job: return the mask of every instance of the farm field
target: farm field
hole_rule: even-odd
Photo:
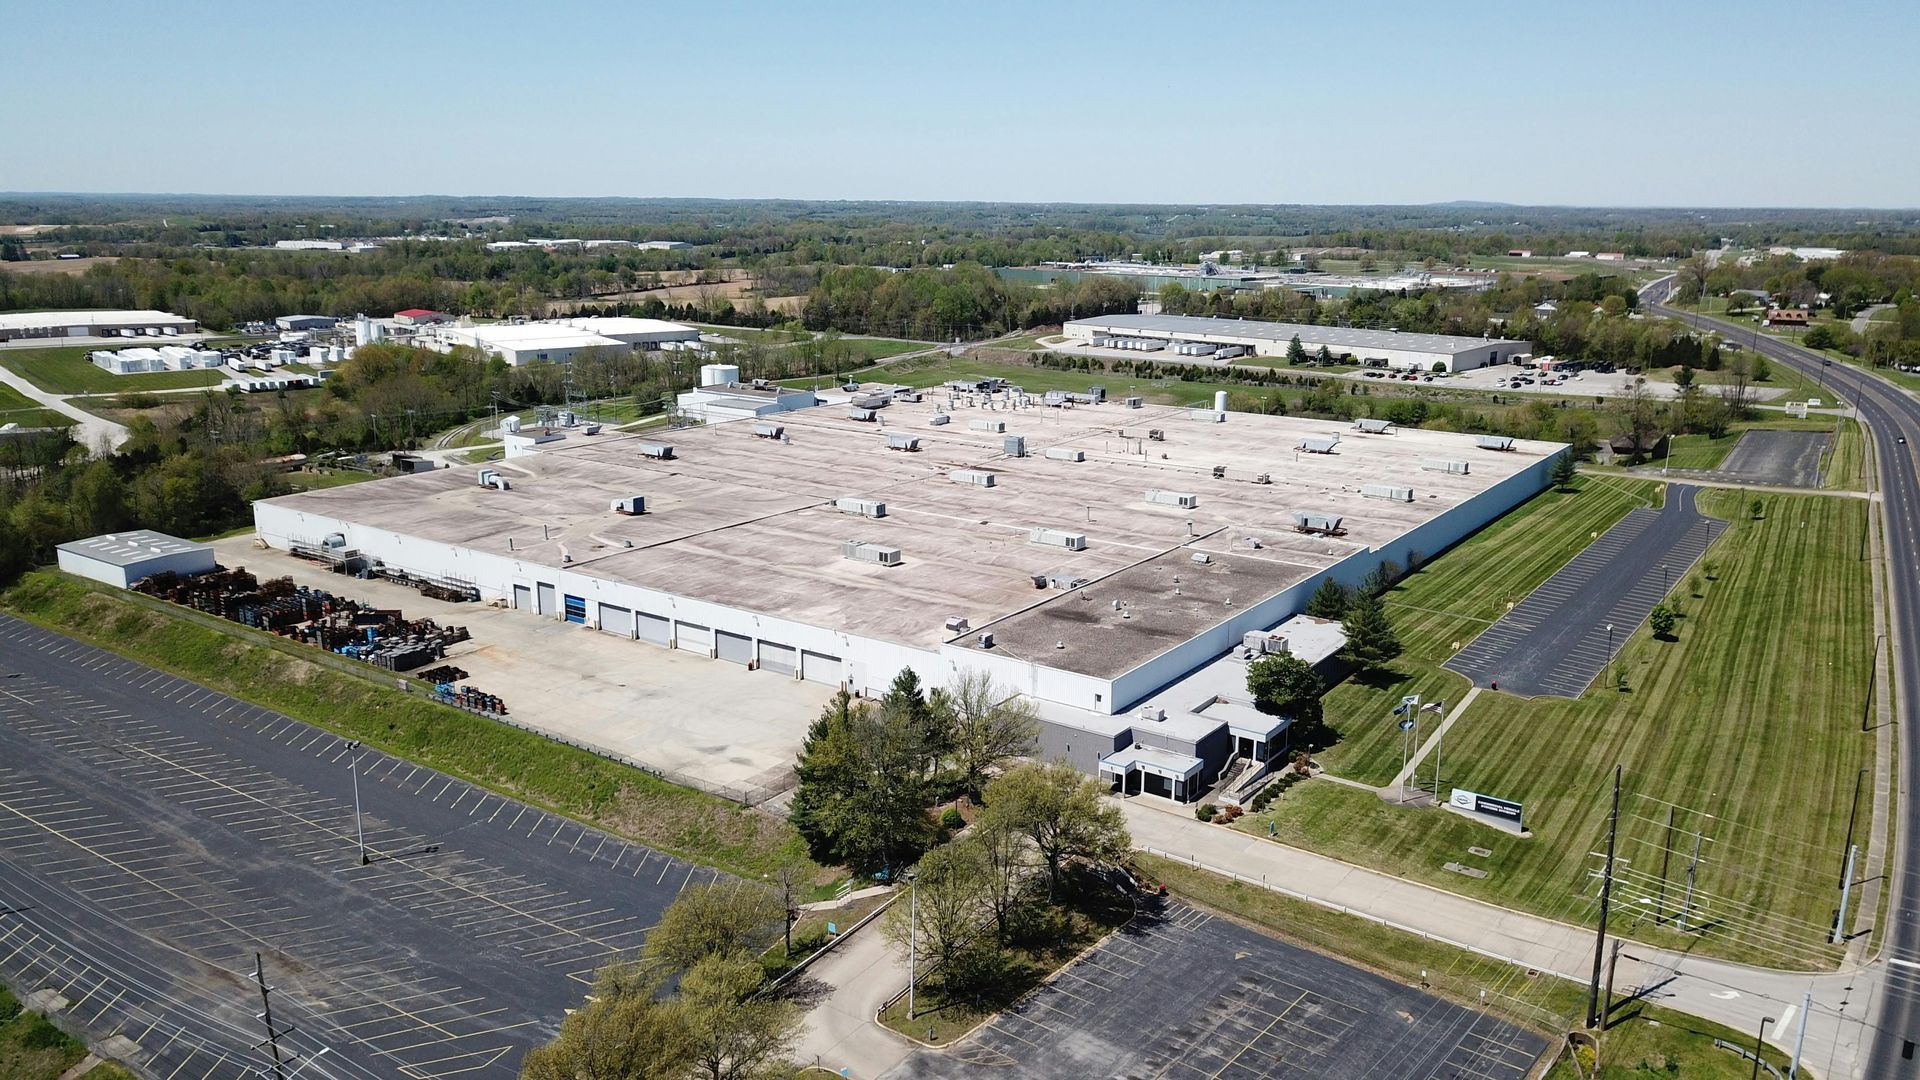
[[[225,380],[220,372],[207,370],[114,375],[92,364],[87,358],[90,346],[0,351],[0,364],[20,374],[42,390],[63,394],[114,393],[131,390],[149,390],[217,386]]]
[[[1363,790],[1314,782],[1296,788],[1238,827],[1287,842],[1480,898],[1575,922],[1591,919],[1587,873],[1604,834],[1609,773],[1624,765],[1621,855],[1632,860],[1628,883],[1638,893],[1655,893],[1671,803],[1678,837],[1700,833],[1699,902],[1717,921],[1703,935],[1684,935],[1627,907],[1619,929],[1655,943],[1781,967],[1831,967],[1839,954],[1824,943],[1856,770],[1872,764],[1872,738],[1860,732],[1873,650],[1868,568],[1861,558],[1867,508],[1857,499],[1707,489],[1698,496],[1701,510],[1732,523],[1692,577],[1672,583],[1680,618],[1675,641],[1656,641],[1643,626],[1632,629],[1617,664],[1628,690],[1591,689],[1578,700],[1521,698],[1484,690],[1448,733],[1443,750],[1444,783],[1523,802],[1531,837],[1521,838],[1439,810],[1401,808]],[[1573,493],[1548,492],[1410,577],[1386,596],[1406,652],[1384,674],[1351,679],[1327,695],[1328,722],[1341,741],[1321,758],[1332,772],[1374,785],[1389,780],[1399,765],[1399,732],[1389,711],[1406,691],[1455,701],[1468,684],[1437,665],[1615,520],[1659,491],[1651,482],[1586,476]],[[1493,852],[1470,860],[1484,879],[1448,871],[1473,846]],[[1809,677],[1817,677],[1821,693],[1806,693]]]

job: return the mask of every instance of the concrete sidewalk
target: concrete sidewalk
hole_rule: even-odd
[[[871,1080],[903,1061],[912,1049],[907,1042],[879,1025],[874,1018],[884,1003],[905,988],[908,977],[903,959],[895,953],[877,924],[869,924],[812,965],[803,978],[817,985],[818,1001],[806,1014],[802,1037],[792,1056],[799,1063],[816,1065],[858,1080]]]
[[[1526,914],[1195,819],[1187,809],[1137,796],[1121,803],[1135,847],[1348,912],[1361,918],[1585,985],[1592,969],[1594,930]],[[1616,999],[1640,991],[1647,1000],[1751,1033],[1763,1016],[1776,1019],[1767,1040],[1791,1052],[1798,1033],[1804,995],[1813,995],[1807,1015],[1804,1063],[1826,1079],[1862,1076],[1868,1021],[1884,976],[1880,968],[1817,974],[1773,971],[1664,951],[1627,941],[1615,981]]]
[[[0,365],[0,382],[18,391],[42,407],[62,414],[76,421],[76,427],[72,434],[75,441],[90,451],[99,451],[104,443],[107,450],[117,449],[128,438],[129,432],[127,428],[71,404],[61,396],[42,390],[23,376]]]

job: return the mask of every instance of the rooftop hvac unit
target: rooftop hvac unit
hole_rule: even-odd
[[[1143,398],[1138,396],[1128,396],[1123,401],[1124,407],[1130,409],[1138,409],[1143,407]]]
[[[478,481],[479,486],[488,487],[493,485],[493,481],[499,477],[498,471],[490,468],[484,468],[479,470],[478,475]]]
[[[591,423],[584,426],[584,434],[590,436],[598,435],[602,429],[602,425],[598,423]]]
[[[951,415],[946,413],[937,413],[927,419],[929,426],[944,426],[950,423],[951,419]]]
[[[1335,536],[1344,534],[1341,516],[1319,512],[1297,511],[1292,514],[1298,532]]]
[[[1006,429],[1006,422],[1002,420],[974,420],[970,422],[970,429],[986,432],[997,433],[1004,433]]]
[[[769,439],[781,439],[784,434],[784,426],[780,424],[768,423],[755,423],[752,428],[754,437]]]
[[[858,561],[885,566],[894,566],[902,564],[902,554],[900,549],[880,546],[857,540],[843,541],[842,550],[843,558],[854,561]]]
[[[877,413],[873,408],[854,406],[849,409],[848,415],[851,420],[865,422],[874,422],[877,418]]]
[[[491,486],[499,490],[506,491],[511,489],[509,479],[496,475],[491,480]]]
[[[1185,493],[1154,489],[1146,492],[1145,499],[1150,503],[1189,509],[1197,507],[1197,495]]]
[[[1207,565],[1212,563],[1212,557],[1209,553],[1203,552],[1195,552],[1189,557],[1194,564],[1203,565]]]
[[[646,501],[644,496],[633,496],[625,498],[613,500],[610,505],[610,509],[614,512],[627,515],[638,515],[646,513]]]
[[[1214,479],[1224,479],[1227,475],[1227,467],[1223,465],[1217,465],[1212,467],[1211,474]]]
[[[1511,437],[1487,435],[1476,436],[1476,442],[1479,448],[1498,451],[1513,451],[1515,440]]]
[[[892,395],[887,392],[878,392],[856,395],[850,398],[850,404],[860,408],[877,409],[885,406],[891,401]]]
[[[1470,474],[1470,463],[1463,460],[1436,458],[1424,458],[1421,462],[1421,468],[1425,470],[1462,475]]]
[[[1269,473],[1257,473],[1252,477],[1252,482],[1256,484],[1271,484],[1271,478]]]
[[[1058,408],[1065,405],[1069,401],[1069,396],[1066,392],[1058,390],[1046,391],[1042,398],[1042,402],[1045,406]]]
[[[1007,436],[1003,442],[1003,451],[1006,456],[1018,458],[1026,456],[1026,449],[1024,437],[1018,436]]]
[[[881,518],[886,516],[887,511],[885,503],[881,501],[851,497],[836,499],[833,506],[839,511],[871,518]]]
[[[1087,537],[1083,534],[1045,528],[1032,528],[1030,532],[1030,542],[1032,543],[1058,547],[1073,551],[1085,550],[1087,546]]]
[[[1149,441],[1155,441],[1164,442],[1166,438],[1165,433],[1163,429],[1149,429],[1147,436]]]
[[[917,389],[903,389],[894,391],[892,395],[895,400],[914,403],[919,403],[924,399],[921,391]]]
[[[1084,451],[1077,449],[1056,447],[1045,449],[1044,456],[1049,459],[1076,462],[1082,462],[1086,460]]]
[[[918,452],[921,448],[921,439],[916,436],[892,434],[887,436],[888,449],[910,452]]]
[[[994,645],[994,635],[989,632],[978,635],[977,642],[980,648],[985,649],[991,649]]]
[[[1089,387],[1087,396],[1092,399],[1092,403],[1104,403],[1107,395],[1106,387],[1099,385],[1094,385]]]
[[[1406,502],[1412,502],[1414,498],[1413,488],[1386,484],[1365,484],[1361,486],[1361,493],[1364,497]]]
[[[1302,438],[1298,445],[1298,449],[1305,452],[1323,454],[1332,454],[1340,440],[1337,436],[1311,436]]]
[[[949,472],[950,480],[955,483],[984,487],[992,487],[996,485],[996,474],[989,472],[974,470],[954,470]]]
[[[646,442],[641,442],[636,445],[639,453],[645,457],[663,460],[673,459],[675,455],[673,446],[669,444]]]
[[[1083,577],[1064,574],[1048,574],[1035,576],[1036,585],[1043,582],[1045,587],[1061,591],[1071,591],[1085,586],[1090,583],[1090,579]]]
[[[1250,631],[1243,635],[1242,646],[1257,655],[1283,654],[1291,651],[1285,637],[1264,631]]]
[[[1363,432],[1372,433],[1389,433],[1394,425],[1389,420],[1372,418],[1359,418],[1354,421],[1354,428]]]
[[[508,415],[501,421],[501,430],[506,433],[515,433],[519,431],[521,427],[521,419],[516,415]]]
[[[954,616],[946,619],[943,626],[948,632],[959,633],[969,630],[969,619],[959,616]]]

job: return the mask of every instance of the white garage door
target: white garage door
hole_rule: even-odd
[[[675,644],[676,648],[710,655],[713,641],[711,628],[684,622],[678,622],[675,627]]]
[[[537,583],[538,610],[541,615],[558,616],[559,608],[556,596],[556,590],[553,585],[545,583]]]
[[[715,635],[717,654],[719,659],[745,665],[754,659],[753,642],[749,637],[718,630]]]
[[[600,629],[605,632],[626,638],[634,637],[633,613],[629,608],[602,603],[599,607],[599,617]]]
[[[517,584],[513,586],[513,607],[517,610],[533,610],[533,593],[531,587]]]
[[[636,636],[641,640],[664,646],[670,643],[671,624],[668,618],[644,612],[636,612]]]
[[[794,647],[762,640],[758,644],[759,665],[761,669],[788,676],[795,675],[798,656]]]
[[[802,674],[805,681],[838,686],[842,679],[841,658],[802,650]]]

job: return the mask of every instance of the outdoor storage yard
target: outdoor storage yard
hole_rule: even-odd
[[[1185,904],[1155,898],[1137,919],[1065,969],[1059,977],[967,1039],[946,1050],[918,1052],[886,1075],[896,1078],[1047,1080],[1058,1077],[1124,1077],[1331,1080],[1376,1076],[1423,1080],[1471,1077],[1483,1080],[1523,1080],[1547,1044],[1544,1038],[1515,1026],[1296,946],[1280,942]]]
[[[1620,849],[1636,900],[1614,910],[1635,935],[1658,944],[1775,965],[1831,967],[1841,950],[1828,944],[1857,771],[1872,764],[1870,671],[1875,655],[1866,542],[1867,505],[1856,497],[1706,490],[1696,497],[1699,510],[1728,524],[1692,572],[1673,574],[1669,601],[1680,613],[1674,641],[1655,640],[1644,625],[1621,627],[1623,690],[1602,682],[1574,699],[1524,698],[1483,688],[1446,733],[1440,759],[1445,784],[1524,803],[1529,837],[1520,837],[1444,811],[1401,807],[1375,791],[1318,781],[1301,785],[1235,826],[1377,868],[1469,895],[1579,923],[1593,917],[1592,856],[1605,841],[1608,784],[1615,763],[1625,766]],[[1338,740],[1318,757],[1334,774],[1367,785],[1387,785],[1401,766],[1402,737],[1392,710],[1406,693],[1458,706],[1469,683],[1441,665],[1627,514],[1660,498],[1661,484],[1588,476],[1571,492],[1548,491],[1404,580],[1385,597],[1406,653],[1382,669],[1348,679],[1325,698],[1327,722]],[[1701,849],[1691,933],[1679,933],[1674,920],[1697,832]],[[1423,715],[1414,745],[1434,734],[1433,718]],[[1430,754],[1417,781],[1431,788],[1434,762]]]
[[[723,794],[757,800],[790,782],[791,766],[807,727],[831,694],[831,687],[772,677],[683,652],[643,648],[576,625],[476,603],[449,603],[428,599],[412,589],[383,580],[352,580],[284,552],[255,548],[251,536],[237,536],[214,542],[222,566],[244,566],[261,578],[290,576],[300,583],[470,628],[472,639],[453,646],[444,662],[469,671],[467,682],[505,700],[512,721],[573,742],[617,754]]]

